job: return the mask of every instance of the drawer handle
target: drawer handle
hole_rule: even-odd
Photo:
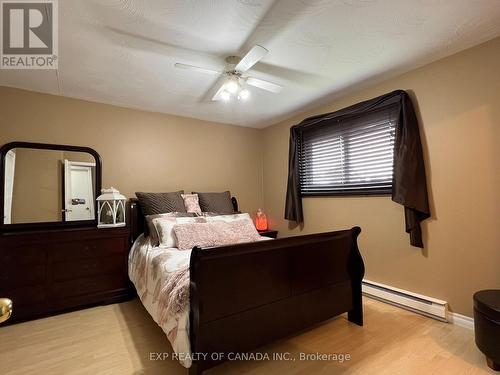
[[[7,298],[0,298],[0,323],[4,322],[9,319],[12,314],[13,308],[12,309],[13,304],[11,300]]]

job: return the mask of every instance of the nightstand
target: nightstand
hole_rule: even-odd
[[[269,237],[275,239],[277,238],[278,232],[277,230],[266,230],[264,231],[258,231],[258,233],[262,236]]]

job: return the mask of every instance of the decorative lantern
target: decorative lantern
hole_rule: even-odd
[[[126,197],[120,194],[118,190],[112,187],[110,188],[101,190],[101,195],[97,198],[98,206],[98,228],[122,227],[126,225],[125,216],[125,209]]]
[[[266,231],[268,228],[267,218],[264,212],[260,209],[258,209],[256,215],[256,229],[259,231]]]

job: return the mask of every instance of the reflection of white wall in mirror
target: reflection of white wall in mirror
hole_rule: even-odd
[[[65,208],[65,221],[92,220],[95,218],[94,213],[94,204],[95,198],[93,186],[93,178],[95,163],[69,161],[65,158],[64,163],[65,198],[64,196]]]
[[[9,150],[6,155],[5,162],[5,168],[4,205],[4,213],[3,224],[11,224],[12,199],[14,183],[15,161],[15,150]]]

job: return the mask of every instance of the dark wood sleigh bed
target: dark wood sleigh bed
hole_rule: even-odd
[[[361,231],[358,226],[348,230],[299,236],[255,243],[241,244],[208,249],[193,248],[190,261],[190,340],[192,353],[208,353],[207,357],[201,356],[194,358],[189,374],[199,374],[227,359],[227,354],[249,352],[275,340],[297,332],[338,315],[347,312],[348,320],[361,326],[363,322],[361,283],[364,275],[364,264],[357,245],[357,237]],[[133,199],[130,203],[130,217],[132,236],[134,240],[143,232],[144,220],[138,201]],[[237,202],[233,198],[233,204],[237,211]]]

